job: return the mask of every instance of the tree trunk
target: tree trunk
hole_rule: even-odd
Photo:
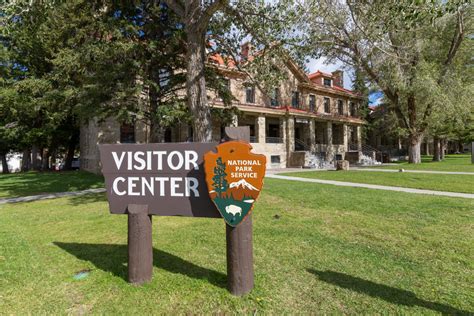
[[[2,172],[3,174],[7,174],[10,173],[8,165],[7,157],[6,152],[5,154],[1,154],[0,157],[1,155],[2,165]]]
[[[73,161],[76,148],[79,141],[79,131],[74,131],[70,138],[70,139],[68,143],[68,149],[66,154],[64,166],[64,170],[71,170],[72,168],[72,161]]]
[[[212,126],[210,109],[208,105],[205,76],[205,30],[196,29],[191,24],[186,26],[187,44],[188,44],[186,56],[187,56],[187,80],[186,84],[187,90],[187,99],[188,107],[193,116],[194,137],[194,141],[199,142],[208,142],[212,141]]]
[[[425,155],[430,155],[430,150],[429,143],[430,145],[428,138],[427,138],[425,142]]]
[[[433,142],[434,151],[433,154],[433,161],[441,161],[440,148],[440,142],[439,137],[435,136],[434,135]]]
[[[152,64],[149,70],[148,69],[150,79],[154,82],[155,85],[150,85],[149,92],[150,116],[150,134],[149,143],[163,143],[164,139],[165,129],[161,125],[159,120],[158,111],[160,101],[158,92],[155,86],[160,84],[160,79],[159,74],[157,70],[158,67],[156,65]]]
[[[38,171],[41,169],[41,165],[40,161],[39,156],[40,151],[37,145],[33,145],[32,150],[32,159],[31,166],[33,170]]]
[[[164,130],[160,125],[153,121],[151,121],[150,124],[150,135],[149,142],[152,143],[162,143],[165,141],[164,136]]]
[[[441,160],[444,160],[445,158],[446,146],[447,144],[446,139],[441,139],[440,142],[440,156]]]
[[[26,172],[24,171],[29,171],[31,167],[31,153],[30,149],[26,149],[23,151],[21,167],[21,171]]]
[[[49,170],[49,160],[50,154],[48,149],[43,149],[42,162],[42,170]]]
[[[408,149],[409,157],[409,163],[421,163],[421,147],[422,135],[416,134],[412,134],[414,135],[409,135],[409,151]]]

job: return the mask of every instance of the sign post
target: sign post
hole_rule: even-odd
[[[152,219],[151,215],[148,215],[148,205],[129,204],[128,207],[128,281],[133,284],[139,285],[151,281],[152,277],[153,265],[152,226]]]
[[[251,210],[262,189],[266,163],[265,156],[251,153],[252,148],[249,143],[249,128],[225,128],[230,141],[219,144],[213,143],[184,143],[99,145],[110,211],[114,214],[128,214],[128,279],[130,283],[139,285],[151,280],[153,268],[152,224],[152,215],[224,218],[226,225],[228,289],[233,295],[242,295],[249,292],[253,287],[254,283]]]
[[[239,296],[250,292],[254,286],[253,244],[253,235],[252,214],[248,214],[246,220],[236,227],[231,226],[226,223],[226,241],[227,263],[228,288],[231,293]],[[246,130],[232,127],[227,127],[225,131],[231,140],[241,140],[246,142],[250,142],[250,131],[248,126]]]

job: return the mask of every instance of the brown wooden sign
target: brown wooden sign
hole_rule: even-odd
[[[250,211],[262,188],[265,169],[265,156],[250,153],[251,146],[247,143],[238,141],[231,141],[218,145],[214,143],[113,144],[99,146],[103,173],[105,180],[110,211],[111,213],[128,215],[128,280],[134,284],[141,284],[151,280],[153,271],[152,215],[208,217],[217,218],[224,217],[226,224],[227,267],[229,291],[235,295],[242,295],[249,292],[253,287],[252,219]],[[248,127],[226,127],[227,138],[249,141],[250,131]],[[246,218],[245,222],[238,226]]]
[[[105,180],[109,205],[111,213],[120,214],[126,214],[128,205],[147,205],[149,215],[174,216],[210,217],[215,218],[221,217],[215,206],[210,199],[205,179],[203,164],[203,155],[216,147],[217,143],[164,143],[162,144],[105,144],[99,146],[102,165],[102,170]]]
[[[255,202],[258,197],[263,186],[263,179],[265,174],[266,158],[264,155],[251,153],[252,146],[248,143],[237,141],[230,141],[217,145],[217,153],[209,152],[204,156],[204,164],[207,186],[209,189],[209,195],[224,219],[226,223],[232,226],[236,226],[242,222],[251,211]]]

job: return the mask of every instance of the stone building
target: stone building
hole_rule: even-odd
[[[246,75],[235,68],[225,64],[221,57],[215,56],[212,60],[212,64],[219,69],[227,81],[229,88],[236,100],[232,103],[240,110],[241,115],[233,120],[234,126],[250,126],[251,142],[255,152],[267,155],[267,168],[301,167],[310,165],[316,161],[332,162],[339,159],[344,159],[354,162],[358,162],[361,152],[361,129],[365,122],[357,114],[363,98],[351,91],[343,88],[343,72],[324,73],[319,71],[308,75],[291,60],[285,62],[288,74],[287,79],[268,96],[251,84]],[[128,142],[147,143],[149,136],[149,127],[138,122],[133,126],[120,123],[111,118],[99,124],[95,119],[81,127],[81,169],[99,173],[99,155],[97,144]],[[192,127],[181,125],[167,130],[165,140],[171,142],[184,142],[192,139]],[[224,128],[217,120],[213,120],[213,137],[216,142],[222,139]],[[212,92],[208,92],[210,107],[225,108],[222,100]]]

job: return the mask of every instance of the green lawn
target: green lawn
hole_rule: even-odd
[[[299,177],[352,182],[393,186],[444,191],[467,193],[474,193],[474,175],[456,175],[434,174],[429,174],[401,172],[393,173],[386,172],[366,171],[351,170],[349,171],[314,171],[283,173],[280,174]]]
[[[154,275],[151,283],[141,287],[132,286],[126,283],[127,239],[127,219],[125,215],[109,215],[103,194],[0,206],[0,313],[5,314],[162,314],[218,314],[222,313],[313,314],[466,314],[474,312],[474,233],[474,201],[470,200],[292,182],[266,178],[264,191],[254,210],[255,290],[241,298],[231,296],[226,289],[225,230],[223,220],[161,217],[154,217]],[[85,269],[91,269],[90,274],[82,280],[74,280],[74,274]]]
[[[3,175],[5,174],[0,174],[0,198],[5,198],[40,194],[47,193],[71,191],[82,190],[90,188],[104,187],[104,183],[103,177],[82,171],[68,171],[66,172],[38,172],[18,173]]]
[[[455,154],[451,155],[447,155],[444,161],[438,162],[432,162],[432,156],[422,156],[422,164],[410,164],[407,162],[400,162],[393,166],[374,166],[377,168],[382,168],[397,169],[402,168],[412,170],[422,170],[445,171],[472,172],[474,172],[474,165],[471,161],[471,154]]]

